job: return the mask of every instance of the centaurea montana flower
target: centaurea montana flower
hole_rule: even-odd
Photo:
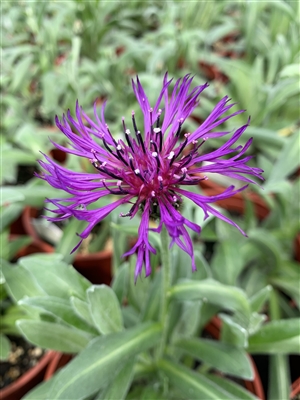
[[[83,239],[87,238],[94,226],[120,205],[127,203],[132,204],[127,213],[119,216],[133,218],[141,209],[142,213],[137,242],[124,256],[137,253],[137,260],[135,278],[141,273],[144,265],[146,276],[151,273],[150,252],[156,252],[149,242],[149,219],[154,217],[159,219],[158,227],[153,231],[160,232],[164,224],[171,238],[171,246],[175,243],[191,257],[192,270],[196,270],[192,242],[186,227],[200,234],[201,227],[187,219],[178,211],[185,196],[203,209],[206,219],[210,213],[242,230],[232,221],[223,215],[211,205],[219,200],[228,198],[246,188],[247,185],[237,190],[231,185],[221,194],[208,197],[187,190],[190,185],[197,185],[206,173],[216,173],[250,183],[255,183],[251,177],[261,178],[262,169],[246,165],[252,156],[244,156],[253,139],[249,139],[245,145],[234,146],[247,127],[249,122],[235,131],[228,141],[215,150],[205,153],[199,153],[206,140],[224,136],[231,133],[216,129],[228,119],[244,111],[238,111],[224,116],[235,104],[230,104],[227,96],[220,100],[206,120],[194,132],[185,134],[180,142],[183,124],[199,103],[199,96],[208,85],[206,84],[190,89],[193,78],[188,75],[176,82],[172,92],[170,88],[171,81],[165,73],[161,91],[155,104],[152,108],[138,78],[132,81],[133,90],[144,117],[143,134],[137,125],[134,110],[131,115],[133,131],[130,130],[122,117],[123,139],[116,140],[111,133],[104,117],[104,104],[99,117],[94,106],[95,122],[79,107],[77,101],[75,120],[69,110],[61,122],[56,116],[56,124],[69,140],[71,148],[54,143],[57,148],[77,156],[87,158],[95,168],[95,173],[81,173],[68,170],[45,155],[46,162],[40,160],[40,164],[45,171],[40,177],[54,187],[68,192],[72,197],[47,200],[57,207],[52,211],[59,216],[48,219],[54,221],[67,219],[72,216],[89,223],[85,230],[80,234],[81,240],[74,250],[78,247]],[[88,210],[87,206],[101,198],[112,194],[120,198],[101,208]]]

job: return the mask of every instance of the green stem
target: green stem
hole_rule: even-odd
[[[158,360],[163,354],[165,347],[167,338],[167,334],[169,322],[168,311],[168,300],[167,295],[171,285],[171,262],[169,246],[169,236],[166,227],[163,225],[161,233],[161,247],[162,269],[161,297],[160,320],[163,328],[162,333],[161,341],[158,349],[157,356]]]
[[[279,305],[278,296],[276,289],[273,288],[273,289],[270,294],[270,299],[269,303],[270,309],[270,314],[271,320],[279,320],[281,316],[280,314],[281,314]]]

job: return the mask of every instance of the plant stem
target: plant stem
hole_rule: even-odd
[[[280,309],[278,299],[278,295],[276,289],[273,288],[273,289],[270,294],[270,299],[269,303],[270,309],[270,314],[271,320],[279,320],[281,316],[280,313]]]
[[[163,225],[161,233],[161,247],[162,269],[161,296],[160,321],[163,327],[161,341],[158,349],[157,356],[158,360],[163,354],[165,347],[167,338],[167,334],[169,322],[168,309],[168,300],[167,296],[169,289],[171,285],[171,262],[169,246],[169,236],[166,227]]]

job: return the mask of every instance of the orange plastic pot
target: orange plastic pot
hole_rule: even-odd
[[[293,400],[295,400],[299,398],[300,394],[300,377],[292,384],[291,389],[290,399]]]
[[[55,373],[58,370],[63,367],[72,359],[72,355],[63,353],[55,352],[54,356],[51,361],[48,365],[44,376],[44,380],[46,381],[50,379]]]
[[[55,352],[49,351],[40,359],[36,365],[25,373],[19,378],[14,382],[4,388],[0,390],[0,400],[17,400],[22,398],[28,391],[32,389],[43,380],[47,367],[49,366],[55,355]]]
[[[256,216],[261,220],[267,217],[270,211],[266,203],[255,193],[247,191],[243,196],[240,192],[227,199],[221,200],[216,202],[216,204],[225,209],[229,211],[235,211],[241,214],[245,212],[246,206],[246,198],[252,202]],[[217,184],[209,179],[200,182],[199,185],[206,195],[210,196],[214,196],[224,192],[226,188]]]
[[[91,282],[95,284],[110,284],[112,277],[112,250],[104,250],[99,252],[88,254],[76,254],[73,264],[74,268]],[[23,226],[27,235],[31,236],[33,240],[32,245],[43,249],[44,252],[49,253],[54,252],[54,247],[41,240],[39,236],[31,222],[31,219],[37,217],[38,213],[38,209],[30,207],[26,207],[23,212],[22,217]]]

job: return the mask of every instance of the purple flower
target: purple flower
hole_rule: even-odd
[[[134,112],[132,112],[131,130],[122,117],[123,134],[122,139],[116,140],[111,133],[104,117],[104,104],[99,117],[94,107],[95,122],[76,104],[76,120],[71,116],[70,111],[60,121],[56,116],[56,124],[68,139],[71,146],[67,148],[54,143],[56,147],[68,153],[89,159],[95,169],[95,173],[80,173],[69,170],[57,164],[45,155],[46,161],[39,161],[45,172],[41,177],[54,187],[68,192],[71,197],[48,200],[56,207],[53,211],[57,216],[49,219],[56,221],[66,219],[72,216],[88,222],[87,228],[80,234],[81,240],[74,250],[78,247],[83,239],[88,237],[93,227],[120,205],[126,203],[130,205],[127,213],[119,216],[132,218],[140,211],[142,211],[137,243],[125,256],[137,252],[136,279],[145,265],[146,277],[151,273],[150,252],[156,253],[149,241],[149,218],[159,219],[159,226],[152,231],[160,232],[164,223],[172,240],[171,245],[175,243],[191,256],[192,269],[196,270],[194,258],[192,241],[187,231],[187,227],[198,233],[202,230],[193,222],[188,220],[178,211],[185,196],[203,209],[206,218],[210,213],[237,227],[243,233],[238,226],[215,209],[211,204],[231,196],[247,187],[236,190],[231,186],[220,195],[208,197],[188,191],[188,187],[199,183],[201,179],[206,179],[205,173],[216,173],[250,183],[255,183],[251,177],[261,178],[262,170],[246,165],[252,156],[244,156],[251,143],[251,138],[244,146],[235,144],[247,127],[249,122],[235,131],[225,144],[221,145],[219,149],[205,153],[205,143],[208,139],[225,136],[230,133],[222,130],[221,126],[226,120],[244,111],[226,114],[235,104],[229,104],[229,97],[224,97],[215,107],[207,118],[194,132],[181,135],[184,122],[191,114],[199,102],[199,96],[208,84],[190,89],[193,78],[188,75],[176,82],[174,88],[170,90],[171,81],[165,74],[162,89],[155,104],[151,107],[138,77],[132,83],[133,90],[143,114],[144,128],[137,126]],[[110,204],[98,209],[88,210],[87,206],[104,196],[113,194],[119,198]]]

